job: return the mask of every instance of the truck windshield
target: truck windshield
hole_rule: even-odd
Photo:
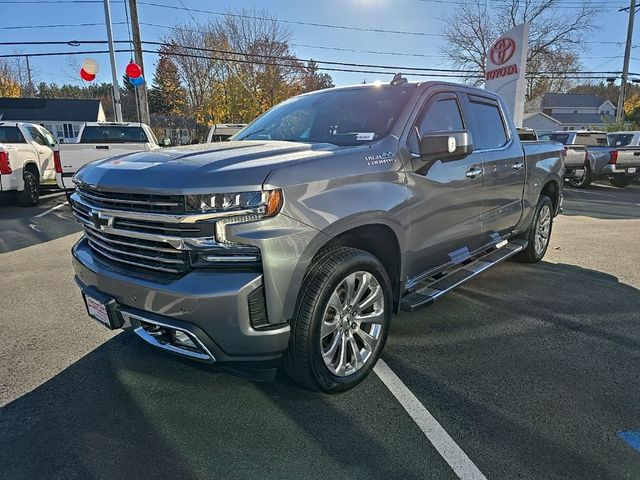
[[[634,134],[612,134],[608,136],[609,142],[609,146],[618,147],[628,146],[633,140]]]
[[[387,85],[341,90],[335,90],[297,97],[283,102],[264,114],[247,127],[233,136],[230,140],[273,140],[315,143],[329,143],[342,146],[350,146],[364,144],[377,140],[387,135],[415,89],[411,85],[393,86]]]
[[[99,126],[86,126],[82,132],[80,143],[145,143],[149,141],[142,127],[109,125]]]

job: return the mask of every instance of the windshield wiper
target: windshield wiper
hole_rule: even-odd
[[[265,127],[252,132],[248,133],[242,137],[237,140],[240,141],[244,140],[253,135],[256,135],[268,129]]]

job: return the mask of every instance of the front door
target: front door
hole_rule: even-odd
[[[417,171],[408,171],[408,185],[411,201],[410,211],[411,221],[410,241],[411,259],[408,270],[409,278],[415,277],[428,270],[452,261],[460,261],[467,257],[470,252],[481,246],[481,225],[483,182],[481,153],[473,153],[462,159],[447,161],[435,160],[425,165]],[[459,131],[466,128],[460,105],[461,99],[452,92],[438,92],[427,99],[408,138],[408,148],[413,156],[419,155],[419,140],[426,132],[436,132]]]

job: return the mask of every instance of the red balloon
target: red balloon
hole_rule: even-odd
[[[82,70],[81,68],[80,73],[81,78],[87,81],[92,81],[94,80],[96,76],[95,74],[91,74],[87,72],[83,69]]]
[[[125,70],[126,75],[130,78],[137,78],[141,76],[142,72],[140,66],[133,62],[130,62],[127,66]]]

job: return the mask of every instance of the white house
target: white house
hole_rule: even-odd
[[[74,142],[83,123],[88,122],[105,122],[106,118],[100,100],[74,99],[24,98],[10,98],[0,97],[0,120],[25,122],[39,124],[51,132],[60,141]]]
[[[536,101],[529,102],[525,108],[523,127],[532,128],[538,131],[570,130],[579,129],[602,129],[607,122],[615,122],[616,107],[609,101],[592,94],[578,94],[574,93],[560,94],[549,93]]]

